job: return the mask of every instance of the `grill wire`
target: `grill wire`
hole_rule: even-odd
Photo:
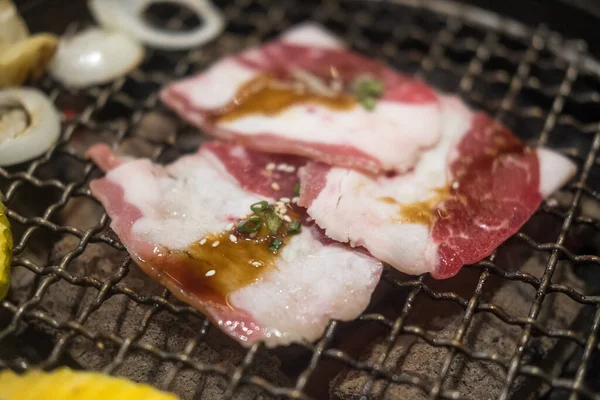
[[[600,229],[600,214],[586,211],[600,208],[599,175],[600,123],[600,75],[583,42],[567,40],[543,26],[531,29],[494,15],[480,14],[451,2],[384,1],[234,1],[217,1],[229,22],[228,29],[216,42],[188,53],[149,51],[141,67],[108,85],[72,92],[45,77],[39,84],[63,111],[62,140],[43,157],[17,167],[0,168],[0,186],[15,233],[13,271],[33,276],[29,287],[14,287],[0,309],[0,348],[15,347],[15,352],[0,352],[0,367],[22,371],[35,367],[50,368],[78,363],[70,350],[77,339],[87,341],[108,360],[97,368],[114,375],[135,354],[143,354],[167,366],[159,371],[163,388],[169,389],[181,374],[211,375],[219,378],[219,398],[249,398],[242,390],[256,388],[252,398],[310,399],[324,396],[310,384],[330,364],[365,377],[351,398],[374,398],[380,384],[387,386],[378,399],[409,388],[418,390],[420,398],[447,399],[477,398],[473,393],[449,384],[456,362],[484,362],[502,370],[495,398],[528,398],[519,391],[525,380],[534,382],[526,396],[545,396],[549,399],[600,399],[598,330],[600,326],[599,256],[595,247]],[[218,349],[214,361],[195,358],[196,351],[212,335],[222,335],[198,312],[176,301],[165,289],[157,295],[124,282],[137,268],[109,228],[106,214],[84,227],[61,223],[60,215],[68,215],[73,200],[98,207],[86,184],[100,172],[71,145],[78,137],[98,136],[107,131],[115,148],[137,135],[138,126],[149,111],[175,119],[157,100],[157,90],[168,82],[199,71],[223,55],[263,42],[290,26],[308,18],[322,22],[359,51],[381,59],[403,71],[421,77],[439,89],[459,94],[465,101],[496,116],[529,143],[547,146],[562,152],[578,163],[578,174],[557,197],[544,202],[535,218],[552,221],[556,229],[548,228],[551,240],[538,240],[536,234],[522,231],[483,262],[464,268],[459,275],[470,274],[476,277],[466,294],[453,290],[453,281],[434,282],[426,276],[406,277],[386,269],[381,282],[402,305],[395,314],[369,309],[354,323],[332,322],[319,342],[294,346],[295,368],[282,364],[290,383],[280,384],[254,368],[257,359],[272,354],[286,361],[286,350],[268,351],[258,344],[247,350],[230,343],[232,350]],[[422,345],[443,350],[444,357],[428,360],[430,375],[388,366],[393,347],[405,337],[416,338]],[[520,332],[508,358],[498,354],[491,343],[483,348],[472,346],[467,338],[481,328],[474,321],[484,314]],[[87,323],[113,298],[126,299],[127,306],[145,310],[135,332],[93,328]],[[414,320],[413,311],[424,301],[461,308],[457,330],[443,337]],[[144,339],[158,313],[192,325],[194,332],[182,348],[174,349],[167,343],[150,343]],[[68,318],[59,318],[57,310],[41,307],[53,285],[61,284],[95,294]],[[101,279],[72,267],[96,243],[120,252],[120,264],[109,258],[111,275]],[[508,306],[496,304],[486,296],[487,287],[512,283],[533,291],[525,316]],[[374,359],[360,356],[367,346],[364,342],[358,352],[336,347],[357,325],[385,331],[379,342],[382,351]],[[159,141],[140,136],[156,162],[166,162],[182,152],[180,141],[191,128],[178,120],[174,134]],[[546,338],[554,347],[570,348],[571,357],[561,368],[549,370],[530,357],[539,338]],[[564,326],[544,323],[539,314],[552,295],[577,307],[579,318]],[[503,253],[510,253],[514,245],[544,260],[540,275],[519,270],[524,258],[520,258],[515,268],[504,268]],[[181,29],[194,21],[187,10],[176,10],[161,22],[171,29]],[[76,244],[59,257],[47,258],[53,247],[63,237],[73,238]],[[576,287],[561,279],[561,270],[572,269],[586,284]],[[48,333],[49,343],[26,339],[28,326]],[[67,32],[77,31],[91,22],[87,15],[67,27]],[[233,351],[241,357],[232,366],[224,361]],[[202,387],[194,394],[202,399]]]

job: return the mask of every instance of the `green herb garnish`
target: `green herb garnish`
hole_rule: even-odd
[[[279,231],[283,223],[282,221],[276,213],[272,210],[269,211],[264,213],[264,215],[267,227],[268,228],[271,235],[276,235]]]
[[[265,211],[268,207],[268,202],[263,200],[264,201],[260,201],[251,205],[250,208],[253,212],[258,212]]]
[[[371,111],[376,107],[377,101],[375,98],[371,97],[365,97],[361,102],[362,105],[366,110]]]
[[[263,221],[260,217],[256,216],[253,216],[248,219],[242,222],[238,225],[237,230],[240,233],[251,233],[258,232],[262,226],[263,222]]]
[[[299,182],[294,185],[294,195],[296,196],[300,196],[300,184]]]
[[[299,233],[301,229],[301,223],[298,221],[294,221],[289,224],[287,229],[287,233],[291,235]]]
[[[280,247],[282,246],[283,242],[284,241],[279,238],[276,238],[271,244],[268,249],[274,253],[277,253]]]
[[[364,108],[370,111],[374,109],[377,103],[377,99],[381,97],[384,91],[384,87],[383,82],[367,76],[359,77],[354,80],[351,85],[351,89],[359,102]]]

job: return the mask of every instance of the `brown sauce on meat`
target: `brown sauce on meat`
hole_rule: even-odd
[[[275,115],[292,106],[302,103],[310,103],[325,106],[331,109],[341,111],[351,109],[356,103],[355,97],[345,93],[341,93],[331,96],[318,94],[310,90],[306,84],[299,82],[284,82],[276,79],[271,76],[265,74],[257,77],[244,84],[237,92],[233,100],[221,109],[213,112],[208,118],[216,122],[234,120],[248,115],[257,114]]]
[[[398,205],[398,214],[399,218],[398,222],[403,223],[408,223],[428,225],[432,225],[439,213],[436,209],[437,205],[447,199],[451,196],[449,187],[443,187],[434,189],[435,194],[427,200],[407,204],[402,203],[391,197],[383,197],[379,199],[384,202]]]
[[[278,237],[284,242],[276,253],[268,248],[275,238],[268,230],[264,224],[254,239],[247,234],[241,234],[237,232],[237,228],[217,234],[210,235],[190,245],[186,251],[168,251],[168,263],[162,266],[161,274],[176,283],[177,288],[183,292],[201,299],[228,305],[228,296],[234,292],[257,281],[263,274],[276,269],[279,255],[291,238],[286,232],[285,224],[280,231]],[[296,220],[294,212],[287,211],[292,219]],[[235,235],[237,240],[232,242],[229,235]],[[218,245],[214,246],[217,241]]]
[[[399,208],[398,213],[399,217],[398,222],[420,224],[431,226],[439,219],[444,219],[450,216],[438,205],[448,200],[457,200],[464,204],[468,203],[473,196],[463,190],[463,181],[477,179],[476,174],[487,170],[491,175],[494,163],[504,163],[511,154],[521,155],[529,153],[532,149],[503,129],[495,129],[491,134],[490,140],[480,153],[472,155],[463,155],[451,165],[455,179],[452,185],[434,189],[434,194],[428,200],[406,204],[392,197],[383,197],[378,200],[391,204],[396,204]]]

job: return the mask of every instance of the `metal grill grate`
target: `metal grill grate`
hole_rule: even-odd
[[[0,186],[15,233],[14,277],[11,292],[0,308],[0,366],[21,370],[62,365],[95,369],[147,381],[190,398],[331,398],[342,399],[400,398],[461,399],[499,398],[600,399],[599,289],[600,175],[600,69],[580,41],[569,41],[541,26],[534,30],[500,17],[447,1],[275,1],[217,1],[229,21],[228,30],[216,42],[188,53],[149,51],[141,67],[109,85],[73,92],[46,78],[39,84],[63,111],[62,140],[43,157],[16,168],[0,168]],[[387,270],[370,308],[355,322],[332,322],[319,342],[269,351],[258,345],[246,351],[225,337],[198,312],[182,304],[142,276],[108,226],[108,219],[86,186],[99,172],[81,154],[89,142],[104,141],[150,155],[154,161],[165,162],[193,149],[202,138],[161,106],[156,91],[168,82],[199,71],[223,55],[258,43],[307,18],[319,21],[347,40],[356,50],[381,59],[403,71],[418,75],[441,90],[459,94],[465,101],[494,115],[530,143],[548,146],[566,154],[579,164],[579,174],[564,191],[546,201],[530,223],[486,260],[463,269],[456,278],[438,283],[426,276],[410,277]],[[186,10],[164,9],[162,21],[170,29],[183,29],[194,20]],[[77,31],[91,21],[83,16],[66,31]]]

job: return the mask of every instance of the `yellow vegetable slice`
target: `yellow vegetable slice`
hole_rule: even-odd
[[[0,400],[104,400],[108,399],[115,400],[178,400],[177,396],[155,389],[149,385],[133,383],[123,378],[116,378],[93,372],[77,372],[64,367],[52,372],[32,371],[22,375],[18,375],[11,371],[4,371],[0,373]]]
[[[56,51],[58,43],[58,38],[54,35],[45,33],[34,35],[5,48],[0,55],[0,83],[0,87],[18,86],[24,83],[29,77],[36,78],[41,77]]]
[[[12,0],[0,0],[0,53],[7,47],[24,39],[29,35],[29,31],[23,19],[20,15]]]
[[[10,267],[12,255],[12,249],[13,245],[9,222],[6,216],[6,208],[0,201],[0,300],[2,300],[6,295],[9,289]]]

